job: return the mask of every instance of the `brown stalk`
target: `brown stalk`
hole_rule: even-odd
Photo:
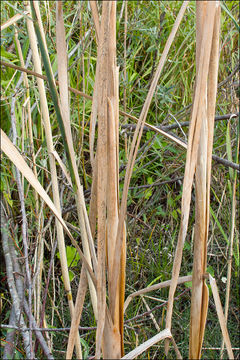
[[[206,262],[205,253],[207,229],[206,218],[206,179],[207,173],[206,169],[207,161],[207,151],[208,141],[207,122],[211,119],[207,119],[207,86],[204,93],[202,94],[204,103],[197,116],[202,117],[202,124],[196,169],[196,200],[195,223],[194,253],[193,270],[192,292],[191,303],[190,333],[189,356],[192,359],[200,358],[202,344],[203,338],[200,334],[201,332],[203,336],[202,325],[205,326],[208,304],[208,289],[202,277],[203,273],[206,271],[205,266]],[[205,24],[206,10],[206,2],[198,2],[196,9],[196,29],[197,33],[196,48],[196,64],[197,72],[199,69],[199,58],[203,29]]]
[[[97,64],[93,98],[90,128],[90,152],[91,162],[93,166],[93,181],[92,186],[89,217],[92,233],[95,233],[97,213],[99,212],[99,193],[100,183],[103,183],[99,176],[102,171],[100,167],[103,162],[107,160],[107,172],[106,185],[107,193],[105,194],[106,206],[106,234],[104,235],[106,243],[106,257],[108,276],[109,310],[106,306],[104,329],[102,343],[103,358],[119,358],[123,352],[123,312],[125,277],[125,264],[124,255],[125,251],[123,251],[120,281],[117,287],[117,291],[114,294],[112,290],[111,275],[114,264],[114,253],[118,221],[119,187],[118,181],[119,177],[118,172],[119,168],[118,161],[118,129],[119,125],[118,88],[118,69],[116,66],[116,2],[109,2],[109,18],[104,17],[104,7],[103,9],[102,20],[100,30],[96,25],[96,31],[98,34],[98,49]],[[105,112],[107,116],[107,146],[104,161],[103,154],[99,148],[99,144],[103,136],[98,130],[98,139],[97,152],[94,159],[93,149],[96,119],[100,122],[101,117],[101,113],[106,105]],[[91,4],[92,11],[95,18],[94,23],[99,23],[96,4]],[[101,236],[99,232],[99,214],[98,217],[98,241]],[[103,46],[106,53],[105,61],[103,59]],[[104,76],[106,80],[106,88],[103,84]],[[104,27],[108,29],[104,33]],[[97,91],[101,88],[101,94]],[[115,307],[115,299],[118,306]]]
[[[201,357],[201,351],[205,328],[208,304],[208,288],[202,276],[206,271],[207,255],[207,245],[209,221],[210,195],[211,163],[212,155],[213,139],[214,119],[216,98],[217,86],[218,64],[219,43],[220,23],[220,6],[218,0],[215,4],[215,12],[211,54],[209,65],[208,83],[207,84],[204,97],[204,105],[200,114],[203,117],[199,149],[198,158],[196,169],[196,218],[194,248],[193,276],[192,291],[191,313],[190,326],[190,334],[189,357],[193,359]],[[197,5],[197,47],[196,64],[199,68],[199,56],[201,44],[201,36],[205,21],[207,2],[199,2]]]
[[[120,269],[119,283],[118,284],[116,293],[113,292],[112,275],[115,260],[114,255],[117,232],[118,220],[119,202],[118,165],[119,161],[118,156],[118,146],[119,128],[118,124],[119,120],[118,105],[118,71],[116,67],[116,2],[112,2],[110,17],[109,34],[109,62],[108,66],[109,70],[108,77],[108,147],[108,186],[107,209],[107,249],[109,289],[109,308],[115,330],[118,334],[119,341],[118,348],[114,353],[110,347],[104,349],[104,357],[119,358],[123,352],[123,325],[120,331],[120,323],[123,324],[123,309],[125,282],[125,255],[125,248],[121,250],[122,264],[123,265]],[[104,343],[108,343],[107,337]]]
[[[98,92],[99,74],[100,52],[98,52],[97,57],[96,71],[94,87],[92,101],[92,108],[90,120],[89,139],[90,158],[91,164],[93,171],[92,180],[91,195],[89,213],[89,221],[93,238],[94,238],[95,234],[97,214],[97,192],[98,188],[97,184],[98,168],[98,160],[97,153],[94,158],[94,144],[96,123],[97,119],[98,103]],[[100,27],[99,17],[97,7],[96,1],[90,1],[90,4],[93,15],[97,40],[97,44],[99,45]]]
[[[103,2],[102,19],[100,33],[99,50],[99,85],[101,88],[98,98],[98,141],[97,145],[98,159],[98,175],[97,206],[98,226],[97,243],[98,247],[97,251],[98,263],[97,284],[98,314],[98,318],[96,338],[96,358],[100,358],[101,352],[102,338],[104,329],[105,321],[106,295],[105,263],[106,246],[106,205],[107,197],[106,193],[107,189],[107,139],[107,98],[108,94],[107,90],[108,82],[108,52],[109,30],[109,22],[110,18],[111,2],[107,1],[108,2]]]

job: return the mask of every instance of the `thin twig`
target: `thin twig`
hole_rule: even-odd
[[[31,310],[32,294],[32,282],[30,273],[29,269],[28,246],[29,248],[27,231],[28,227],[25,205],[24,193],[20,175],[20,172],[16,166],[15,168],[15,174],[18,191],[21,208],[22,218],[22,240],[24,249],[25,265],[27,281],[28,291],[28,297],[29,307]],[[17,137],[16,123],[15,110],[16,96],[13,96],[11,104],[11,123],[13,135],[13,143],[16,147]],[[32,343],[32,334],[30,330],[29,335],[30,346],[31,358],[34,358]],[[21,76],[16,88],[20,87],[21,83],[23,79],[23,76]],[[30,53],[30,57],[28,57],[27,65],[28,65],[31,55]],[[30,322],[30,328],[33,326]]]
[[[10,331],[12,332],[7,332],[6,339],[6,344],[4,347],[3,360],[7,360],[11,358],[13,358],[14,354],[15,343],[15,337],[16,331]],[[12,328],[12,326],[17,327],[18,329],[20,328],[16,326],[16,317],[14,309],[14,306],[12,306],[10,315],[9,324],[10,328]]]
[[[22,332],[22,329],[26,328],[26,325],[22,315],[21,304],[21,299],[15,284],[13,272],[14,272],[11,255],[9,247],[9,239],[7,221],[4,211],[3,204],[1,203],[2,207],[1,212],[1,226],[2,244],[6,267],[7,279],[8,284],[16,318],[19,323],[19,328]],[[32,352],[30,351],[29,330],[27,335],[22,334],[23,338],[24,346],[27,358],[32,358]]]
[[[160,126],[156,125],[157,128],[164,131],[168,131],[172,130],[177,129],[180,127],[188,127],[190,124],[190,122],[188,121],[177,124],[172,124],[164,126]],[[223,120],[227,120],[235,118],[239,116],[239,112],[237,112],[233,114],[216,115],[215,118],[215,122],[221,121]],[[134,130],[136,128],[136,124],[125,124],[121,125],[122,130],[123,129],[130,129]],[[144,126],[144,131],[149,131],[149,129],[146,124],[145,128]],[[166,119],[161,122],[164,123]]]
[[[43,337],[42,333],[36,330],[34,330],[37,338],[46,357],[47,359],[52,360],[54,359]],[[24,310],[29,319],[29,323],[31,323],[35,329],[36,327],[36,322],[28,306],[28,304],[24,298],[23,307],[24,305]]]
[[[224,85],[229,81],[230,81],[233,76],[237,73],[238,70],[239,72],[239,62],[235,67],[231,74],[225,79],[221,82],[218,84],[218,88],[223,86]]]
[[[22,332],[26,332],[32,330],[32,331],[47,332],[63,332],[70,331],[71,328],[70,327],[60,328],[46,328],[32,327],[31,329],[26,327],[22,329],[22,328],[18,327],[20,326],[2,324],[1,323],[0,328],[7,329],[14,329]],[[82,331],[92,331],[96,330],[96,327],[83,327],[79,326],[78,329]]]

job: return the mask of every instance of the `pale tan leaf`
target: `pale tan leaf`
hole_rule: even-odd
[[[159,342],[160,341],[167,338],[171,338],[172,336],[170,330],[167,328],[160,332],[156,335],[137,347],[132,351],[127,354],[120,359],[133,359],[135,358],[152,346]]]
[[[82,266],[82,268],[80,276],[80,280],[76,299],[74,312],[72,317],[70,333],[69,334],[67,349],[66,355],[66,359],[72,359],[73,350],[74,348],[75,340],[78,334],[78,329],[80,322],[83,306],[86,292],[87,288],[87,279],[86,272],[84,266]]]
[[[98,92],[99,72],[99,61],[97,61],[96,72],[94,87],[93,94],[92,103],[92,107],[90,120],[89,139],[89,143],[90,155],[91,165],[94,170],[95,159],[94,156],[94,147],[95,131],[97,118],[98,100]]]
[[[67,69],[68,65],[67,53],[67,49],[65,37],[65,31],[63,17],[62,1],[57,1],[56,4],[56,46],[57,50],[58,68],[59,88],[61,108],[63,118],[64,122],[69,123],[70,121],[69,99],[68,90],[68,73]],[[66,137],[70,136],[70,134],[66,132]],[[70,131],[69,129],[66,125],[66,130]]]
[[[229,336],[223,311],[219,295],[218,290],[215,279],[209,274],[209,278],[212,291],[215,303],[217,313],[224,340],[226,348],[228,353],[229,359],[234,359],[231,343]]]
[[[119,329],[121,337],[121,351],[122,357],[124,354],[124,309],[125,289],[125,283],[126,273],[125,275],[126,269],[126,224],[124,221],[123,238],[122,248],[121,257],[120,271],[119,280]]]
[[[0,31],[1,31],[14,24],[21,19],[26,15],[29,14],[28,11],[24,11],[23,14],[17,14],[12,17],[5,22],[5,23],[1,25]]]
[[[108,178],[107,205],[107,259],[109,286],[108,284],[109,294],[109,307],[112,318],[119,317],[119,313],[115,315],[116,308],[118,308],[117,312],[119,312],[119,299],[118,293],[112,293],[112,283],[111,278],[112,270],[114,266],[114,255],[116,238],[117,234],[118,218],[118,196],[117,172],[116,174],[117,169],[116,144],[115,121],[114,116],[114,111],[112,103],[108,97],[108,112],[109,116],[108,127]],[[117,301],[118,305],[115,309],[115,302]],[[114,320],[114,324],[117,325],[115,322]]]
[[[201,357],[201,351],[204,338],[204,336],[206,324],[208,310],[209,298],[209,292],[207,284],[206,284],[204,280],[203,288],[203,292],[202,297],[203,297],[202,301],[201,316],[200,330],[199,339],[199,344],[200,346],[199,353]]]
[[[74,175],[77,187],[77,190],[75,195],[76,199],[77,210],[83,246],[84,254],[89,264],[90,268],[92,268],[91,254],[89,244],[92,240],[92,238],[87,230],[87,226],[90,230],[90,227],[86,223],[89,219],[83,214],[86,213],[86,207],[81,183],[80,182],[73,143],[70,121],[70,113],[69,104],[68,85],[67,52],[66,37],[63,18],[62,0],[61,1],[56,2],[56,39],[58,62],[59,89],[60,95],[60,106],[67,140],[71,161],[73,167]],[[93,284],[88,274],[88,276],[91,298],[95,316],[97,319],[97,301],[96,292]],[[91,244],[92,251],[93,250],[95,245]]]
[[[96,35],[97,44],[99,42],[100,30],[99,13],[98,15],[97,2],[94,0],[89,0],[93,16],[94,23]]]
[[[98,165],[98,160],[97,153],[94,160],[93,172],[92,177],[91,196],[89,210],[89,220],[92,236],[94,239],[95,235],[96,228],[97,210],[97,185]]]
[[[170,140],[174,142],[184,148],[187,149],[187,144],[182,141],[174,136],[172,136],[172,135],[168,133],[163,130],[162,130],[151,124],[145,123],[145,127],[146,126],[150,129],[151,129],[157,133],[158,133],[164,136]]]

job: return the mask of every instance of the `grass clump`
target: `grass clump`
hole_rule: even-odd
[[[24,177],[20,176],[20,188],[16,178],[17,170],[3,152],[1,166],[1,204],[8,227],[8,243],[14,244],[12,258],[23,258],[27,249],[32,293],[30,297],[25,261],[20,262],[24,295],[39,327],[64,328],[68,330],[44,333],[44,342],[34,333],[27,332],[28,340],[22,334],[11,340],[6,328],[2,328],[3,353],[25,358],[26,340],[31,343],[30,351],[40,357],[45,352],[49,358],[62,358],[70,348],[68,341],[72,319],[76,319],[74,307],[77,300],[86,299],[78,309],[81,319],[78,340],[72,344],[77,358],[100,356],[105,309],[108,305],[111,318],[107,331],[113,335],[112,321],[120,336],[112,342],[118,345],[118,356],[123,356],[123,338],[125,354],[165,329],[169,288],[164,288],[133,298],[122,319],[123,296],[111,263],[116,245],[104,247],[104,238],[112,236],[105,226],[107,218],[126,238],[126,249],[120,235],[115,239],[123,258],[126,251],[125,299],[134,292],[171,279],[172,268],[181,224],[183,187],[186,158],[184,145],[188,141],[196,73],[196,4],[191,0],[172,44],[148,110],[146,122],[136,153],[126,204],[126,217],[120,207],[126,193],[124,178],[130,174],[131,146],[137,124],[136,118],[143,118],[142,109],[182,3],[177,1],[117,1],[116,6],[116,45],[111,37],[109,43],[103,42],[92,14],[95,5],[108,32],[111,25],[106,2],[84,2],[66,1],[57,6],[54,2],[39,2],[39,9],[44,31],[38,38],[38,44],[45,35],[47,47],[44,66],[38,68],[30,49],[34,53],[27,24],[31,19],[26,15],[1,31],[1,60],[39,73],[43,71],[45,95],[41,94],[39,77],[29,73],[25,83],[21,72],[4,65],[1,74],[1,128],[13,142],[15,136],[17,148],[61,214],[71,233],[67,235],[63,233],[62,226]],[[213,154],[219,158],[216,162],[213,157],[210,191],[210,212],[206,270],[216,279],[222,303],[226,309],[228,330],[235,358],[239,358],[239,205],[239,170],[231,166],[238,163],[239,139],[238,109],[239,91],[237,80],[238,52],[238,7],[235,1],[222,1],[218,80],[213,141]],[[176,286],[171,332],[183,358],[188,357],[191,308],[191,282]],[[227,354],[222,345],[222,335],[211,290],[209,285],[209,306],[202,352],[204,358],[225,358]],[[192,275],[196,211],[191,205],[188,229],[184,245],[180,276]],[[7,262],[1,269],[2,324],[11,324],[12,299],[6,285],[9,277]],[[2,25],[16,14],[22,14],[26,9],[21,1],[1,2]],[[156,359],[165,357],[164,342],[158,342],[138,357]],[[56,22],[63,20],[65,32],[62,38],[67,50],[61,52],[56,37]],[[150,128],[148,124],[153,125],[182,141],[182,147]],[[113,139],[106,130],[112,115],[119,122]],[[84,278],[82,247],[85,261],[92,267],[92,277]],[[107,61],[115,66],[111,76],[103,59],[104,52],[109,53]],[[108,156],[116,161],[112,180],[107,175],[106,168],[114,163]],[[96,195],[105,206],[100,210],[94,207],[92,198]],[[80,281],[84,290],[87,282],[92,282],[91,292],[78,293]],[[197,201],[198,190],[194,182],[190,203]],[[23,231],[23,206],[21,193],[27,217],[27,230]],[[122,261],[118,270],[123,283],[125,266]],[[168,358],[176,358],[176,348],[171,346]],[[94,133],[93,117],[94,105],[98,116]],[[96,178],[106,189],[94,189]],[[115,218],[110,216],[110,206],[115,203]],[[25,306],[23,321],[30,326]],[[56,87],[48,81],[52,75],[57,82]],[[7,341],[14,344],[13,351],[6,348]],[[115,190],[115,197],[109,199],[110,188]],[[95,295],[104,302],[94,305]],[[96,268],[96,260],[102,271],[101,278]],[[94,289],[96,281],[104,286]],[[111,351],[105,343],[105,355]],[[67,85],[76,90],[68,92]],[[220,159],[228,160],[226,167]],[[42,46],[40,59],[45,54]],[[2,253],[1,264],[6,261]],[[55,180],[59,189],[52,186]],[[67,66],[62,63],[65,55]],[[25,66],[21,62],[21,51]],[[24,241],[27,237],[28,250]],[[46,107],[44,111],[43,95]]]

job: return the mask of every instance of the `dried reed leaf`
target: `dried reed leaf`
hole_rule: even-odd
[[[110,311],[113,319],[114,317],[114,309],[111,305],[111,300],[116,296],[111,291],[111,278],[110,274],[114,265],[114,254],[116,237],[117,233],[118,217],[118,200],[117,196],[118,188],[117,180],[116,149],[116,139],[115,126],[114,111],[112,103],[108,97],[109,118],[108,125],[108,182],[107,205],[107,257],[108,265],[109,287],[110,307]]]
[[[229,359],[234,359],[234,357],[230,340],[226,324],[226,322],[223,311],[219,295],[218,290],[215,279],[209,274],[209,279],[213,295],[215,303],[217,313],[220,325],[222,331],[223,337],[226,347],[228,353]]]
[[[120,271],[119,278],[119,329],[121,337],[121,354],[123,357],[124,353],[124,310],[125,290],[125,283],[126,273],[125,275],[126,267],[126,224],[124,221],[123,236],[123,241],[121,255]]]
[[[72,317],[70,333],[69,334],[67,349],[66,355],[66,359],[72,359],[72,357],[74,346],[75,340],[78,333],[78,329],[80,322],[83,306],[86,292],[87,288],[87,279],[86,272],[84,266],[82,266],[82,268],[80,276],[80,280],[78,288],[76,300],[75,305],[74,313]]]
[[[112,273],[115,260],[114,258],[118,223],[119,201],[119,104],[119,96],[118,92],[119,82],[119,70],[116,64],[116,2],[113,1],[111,6],[109,30],[110,35],[109,40],[109,62],[108,66],[110,70],[108,76],[108,105],[109,103],[108,111],[108,136],[109,155],[108,172],[108,185],[109,193],[107,209],[107,224],[109,224],[108,240],[108,247],[109,269],[108,275],[109,279],[109,307],[112,317],[114,326],[117,328],[120,335],[121,356],[124,356],[123,330],[124,314],[123,310],[125,293],[125,278],[126,256],[126,230],[124,225],[123,243],[122,244],[121,254],[120,273],[118,277],[118,284],[116,293],[113,292],[112,283]],[[109,223],[110,219],[111,225]]]
[[[31,150],[31,154],[33,163],[33,171],[35,176],[37,177],[36,160],[33,137],[32,122],[31,109],[30,96],[28,78],[26,73],[23,73],[24,84],[26,88],[26,95],[23,96],[26,100],[23,109],[26,105],[27,111],[27,119],[28,127],[26,127],[26,136],[29,137]],[[19,56],[21,64],[21,66],[25,67],[24,64],[25,64],[22,51],[21,45],[18,37],[19,33],[17,29],[15,27],[15,38],[17,46]],[[34,192],[36,211],[38,214],[39,206],[38,196],[36,192]],[[38,277],[41,276],[41,271],[40,269]],[[22,136],[24,139],[24,131],[22,131]],[[24,125],[24,119],[22,119],[23,127]],[[40,284],[39,286],[38,285],[39,289],[41,288]]]
[[[97,6],[97,2],[94,0],[90,0],[89,2],[91,7],[94,23],[96,35],[97,44],[99,42],[100,28],[99,16]]]
[[[66,124],[70,124],[70,110],[69,106],[68,83],[68,69],[67,71],[68,66],[67,49],[65,38],[66,36],[65,32],[63,16],[62,1],[57,1],[56,4],[56,44],[58,64],[59,91],[60,97],[61,108],[63,119],[65,123],[66,135],[67,137],[71,136],[70,127]]]
[[[59,102],[58,96],[48,55],[42,48],[43,57],[45,60],[45,66],[48,71],[48,80],[50,83],[50,87],[61,131],[71,174],[73,186],[75,189],[78,201],[77,202],[78,213],[80,218],[83,241],[85,248],[86,255],[91,266],[91,261],[89,253],[88,241],[92,242],[92,237],[87,238],[85,226],[89,228],[89,224],[85,224],[88,220],[81,212],[86,213],[85,203],[82,188],[78,174],[71,132],[68,95],[68,84],[67,63],[65,33],[62,10],[59,1],[57,4],[59,11],[57,11],[57,51],[60,59],[59,82],[61,105]],[[42,42],[46,44],[45,36],[42,29],[40,36],[38,33],[40,44]],[[38,16],[38,20],[40,31],[42,28],[42,23],[39,14]],[[35,5],[37,15],[39,10],[37,1]],[[94,249],[93,243],[91,243],[91,248]],[[95,313],[96,315],[96,306],[94,306]]]
[[[214,119],[217,84],[217,73],[218,69],[217,62],[218,55],[220,6],[218,0],[215,4],[214,24],[212,42],[212,46],[209,65],[209,80],[205,87],[205,94],[202,95],[204,102],[198,113],[202,118],[202,124],[196,169],[196,209],[195,216],[196,220],[194,246],[193,278],[192,289],[191,308],[190,331],[189,358],[194,359],[201,357],[201,351],[205,328],[208,305],[208,289],[203,276],[206,270],[207,256],[207,245],[209,221],[210,193],[211,162],[212,154]],[[205,21],[207,9],[207,1],[197,2],[197,44],[196,65],[198,70],[200,64],[199,59],[203,29],[205,25]]]
[[[205,319],[203,319],[203,299],[204,297],[206,306],[208,306],[208,288],[205,292],[205,286],[202,276],[206,270],[204,264],[206,264],[205,255],[205,247],[207,226],[206,221],[206,175],[208,137],[207,128],[207,86],[205,86],[205,90],[203,94],[203,103],[202,108],[199,109],[197,116],[202,118],[202,124],[196,169],[196,175],[195,179],[196,185],[195,225],[193,273],[191,305],[190,330],[189,359],[196,359],[200,358],[203,337],[200,336],[201,328],[201,324],[203,321],[205,329]],[[207,1],[197,2],[196,13],[197,24],[196,59],[196,70],[198,73],[200,64],[199,60],[203,28],[205,25],[206,10]],[[204,309],[204,315],[208,315],[206,309]]]
[[[99,70],[99,60],[97,59],[96,71],[95,81],[94,85],[93,96],[92,109],[90,121],[89,142],[90,153],[90,157],[92,168],[94,168],[94,156],[93,152],[94,144],[95,130],[97,117],[98,95]],[[100,28],[99,16],[96,1],[94,1],[90,0],[90,4],[93,16],[94,24],[95,27],[97,44],[99,44]],[[97,57],[98,58],[99,54],[99,52],[97,56]]]
[[[91,196],[89,210],[89,220],[92,236],[94,239],[95,235],[96,228],[97,210],[97,182],[98,166],[98,162],[97,153],[94,160],[92,179],[91,192]]]
[[[98,100],[98,92],[99,72],[99,62],[97,59],[96,73],[94,86],[92,102],[92,107],[90,120],[89,139],[90,158],[92,169],[94,169],[95,164],[94,151],[94,147],[95,131],[97,118]]]
[[[146,126],[150,129],[151,129],[157,133],[158,133],[164,136],[170,140],[174,142],[184,148],[187,149],[187,144],[182,141],[174,136],[168,133],[163,130],[162,130],[151,124],[145,123],[145,127]],[[128,115],[127,113],[126,115]],[[137,118],[136,119],[137,121]]]
[[[152,346],[159,342],[160,341],[167,338],[171,338],[172,336],[170,330],[167,328],[162,331],[142,344],[137,347],[132,351],[127,354],[120,359],[133,359],[135,358]]]
[[[17,14],[12,17],[6,21],[6,22],[1,25],[0,30],[1,31],[5,30],[8,27],[14,24],[18,21],[24,17],[25,17],[25,15],[29,14],[28,11],[24,11],[22,14]]]
[[[208,103],[207,114],[209,120],[208,125],[208,143],[209,143],[208,147],[207,162],[208,160],[207,169],[207,194],[208,198],[207,199],[207,203],[210,204],[210,193],[211,173],[212,155],[213,141],[214,125],[215,111],[217,88],[218,75],[219,55],[220,22],[221,16],[221,7],[219,1],[217,1],[217,7],[215,15],[212,45],[210,62],[209,67],[208,88],[207,99]],[[209,223],[210,206],[207,205],[207,218]]]
[[[176,355],[177,359],[183,359],[183,358],[174,339],[172,335],[171,340],[171,341],[173,345]]]

